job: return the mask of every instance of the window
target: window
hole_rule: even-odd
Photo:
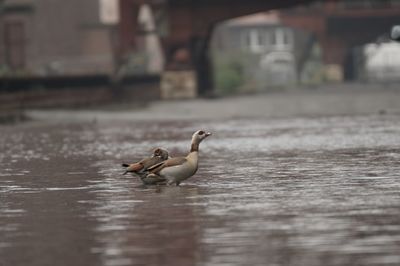
[[[287,51],[293,49],[294,42],[294,38],[292,30],[288,28],[280,27],[271,27],[267,29],[247,29],[242,31],[241,40],[242,49],[254,53],[261,53],[265,52],[270,49],[274,50]]]
[[[119,22],[118,2],[117,0],[99,0],[100,11],[100,21],[105,24],[113,25]]]
[[[259,29],[245,29],[242,33],[242,47],[246,50],[254,53],[258,53],[263,51],[265,47],[265,36],[263,31]]]
[[[277,50],[291,50],[293,47],[293,35],[291,30],[286,28],[275,28],[273,36],[271,45]]]

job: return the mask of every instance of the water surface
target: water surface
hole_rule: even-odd
[[[342,116],[320,118],[279,118],[179,121],[129,121],[31,122],[17,125],[0,127],[0,266],[89,265],[119,266],[126,265],[283,265],[310,266],[329,265],[400,265],[400,128],[398,115]],[[152,149],[159,146],[167,148],[174,156],[184,154],[189,150],[191,134],[200,128],[212,131],[214,135],[200,144],[201,160],[198,173],[179,187],[143,187],[136,177],[122,176],[121,162],[135,161],[151,153]]]

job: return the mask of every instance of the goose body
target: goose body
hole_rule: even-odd
[[[198,167],[198,160],[199,146],[200,142],[212,134],[202,131],[198,131],[193,134],[192,138],[191,149],[188,155],[184,157],[177,157],[171,158],[148,168],[149,173],[144,179],[148,179],[149,182],[155,180],[155,183],[163,183],[174,184],[178,185],[183,181],[194,175],[197,171]]]

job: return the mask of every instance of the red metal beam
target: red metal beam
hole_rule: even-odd
[[[137,32],[137,18],[139,6],[145,3],[155,6],[160,6],[165,9],[168,16],[169,31],[164,40],[167,45],[171,43],[186,42],[194,36],[207,36],[210,29],[217,23],[232,18],[268,10],[287,7],[303,3],[315,1],[313,0],[213,0],[120,0],[120,15],[121,19],[119,27],[120,39],[120,50],[124,52],[134,49],[135,45],[135,35]]]

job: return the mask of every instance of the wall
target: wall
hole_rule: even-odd
[[[19,75],[38,75],[42,76],[57,75],[74,75],[111,73],[113,69],[113,63],[112,28],[101,24],[99,18],[99,5],[98,0],[70,0],[66,1],[58,0],[12,1],[8,0],[5,4],[8,8],[1,18],[0,24],[4,30],[4,24],[10,21],[19,21],[24,24],[25,38],[25,64],[23,69],[18,69]],[[8,53],[2,46],[3,57]],[[14,70],[7,74],[16,74]],[[26,7],[18,11],[18,7]]]

